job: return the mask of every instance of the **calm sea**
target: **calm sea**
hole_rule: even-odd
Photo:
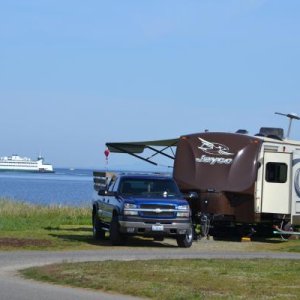
[[[73,170],[67,169],[56,169],[54,173],[43,173],[45,174],[35,173],[1,172],[0,175],[0,198],[8,198],[17,201],[23,201],[36,204],[47,205],[62,205],[89,206],[91,202],[93,190],[93,176],[92,170],[82,169],[77,169]]]

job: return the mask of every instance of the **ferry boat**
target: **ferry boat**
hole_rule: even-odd
[[[27,157],[22,157],[18,155],[14,155],[10,156],[0,157],[0,171],[16,171],[37,172],[43,172],[50,173],[54,172],[53,167],[51,164],[44,164],[44,158],[40,156],[36,159],[38,160],[33,160]]]

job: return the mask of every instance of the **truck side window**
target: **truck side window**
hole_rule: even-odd
[[[125,194],[131,194],[133,190],[132,187],[131,183],[127,181],[126,181],[122,183],[121,192]]]
[[[268,162],[266,165],[266,174],[265,178],[267,182],[278,183],[285,183],[287,180],[287,165],[284,163]]]
[[[108,191],[113,192],[111,191],[116,191],[117,185],[116,183],[119,181],[119,178],[117,179],[112,180],[109,186]]]

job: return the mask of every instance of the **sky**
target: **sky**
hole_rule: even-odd
[[[41,153],[54,167],[130,169],[148,169],[148,164],[124,154],[110,154],[107,165],[104,154],[106,142],[137,141],[176,138],[184,134],[200,132],[204,130],[234,132],[238,129],[246,129],[252,134],[256,134],[262,126],[288,128],[288,121],[285,117],[273,114],[277,112],[300,114],[300,0],[149,0],[89,1],[69,0],[0,0],[0,125],[1,131],[0,156],[15,154],[35,158]],[[290,138],[300,139],[300,121],[294,121]]]

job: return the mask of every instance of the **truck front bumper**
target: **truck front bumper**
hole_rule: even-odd
[[[174,222],[166,224],[156,223],[155,224],[151,223],[141,222],[123,221],[119,221],[120,227],[120,232],[128,234],[139,235],[158,236],[156,235],[167,236],[185,235],[191,228],[191,223],[180,223]]]

